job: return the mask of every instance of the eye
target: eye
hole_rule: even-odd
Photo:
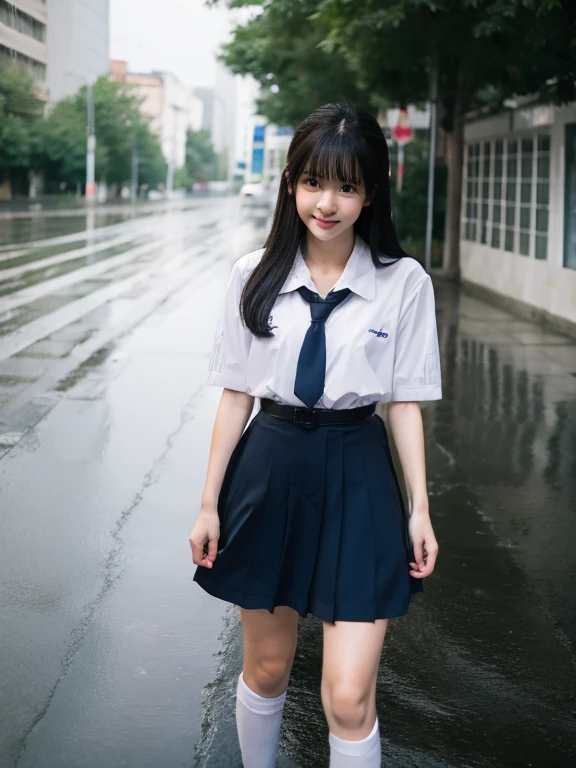
[[[304,183],[313,185],[318,183],[316,179],[312,177],[307,178]]]
[[[348,188],[348,193],[354,192],[356,191],[354,186],[350,184],[344,184],[342,187],[342,188],[345,192],[347,191],[346,188]]]

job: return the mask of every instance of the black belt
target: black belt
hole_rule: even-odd
[[[312,428],[319,425],[330,425],[360,422],[366,419],[375,412],[375,404],[373,403],[364,406],[348,409],[320,409],[280,404],[270,399],[260,398],[261,410],[270,416],[289,421],[303,427]]]

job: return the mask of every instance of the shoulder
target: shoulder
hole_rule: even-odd
[[[385,256],[381,255],[381,259],[384,263],[391,262],[390,266],[383,267],[377,269],[377,282],[384,287],[384,285],[392,289],[395,294],[402,297],[402,302],[406,301],[417,292],[424,285],[431,282],[431,278],[422,265],[414,258],[407,256],[395,261]]]
[[[261,248],[245,254],[235,261],[233,267],[233,271],[236,271],[243,284],[246,282],[251,273],[259,263],[263,255],[265,248]]]

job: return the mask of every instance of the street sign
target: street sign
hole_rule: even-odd
[[[413,130],[408,123],[407,109],[400,109],[396,126],[392,130],[393,137],[395,141],[399,146],[403,146],[413,140],[414,136]]]

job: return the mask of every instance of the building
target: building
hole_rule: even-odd
[[[109,52],[109,33],[108,0],[84,0],[80,2],[67,0],[0,0],[0,55],[20,63],[30,72],[36,84],[38,95],[42,98],[54,102],[74,93],[87,82],[92,82],[108,72]]]
[[[167,189],[172,190],[174,172],[185,165],[186,136],[188,129],[198,131],[202,128],[203,112],[202,101],[172,74],[167,72],[136,73],[128,72],[127,62],[113,59],[110,63],[110,79],[136,86],[138,93],[143,99],[141,111],[150,121],[152,130],[160,137],[162,150],[168,166]]]
[[[206,130],[210,133],[212,132],[214,101],[214,89],[205,87],[197,87],[193,89],[193,93],[199,98],[203,105],[202,112],[202,120],[201,129]]]
[[[107,75],[109,66],[109,0],[46,0],[48,24],[47,31],[48,64],[47,73],[47,81],[50,101],[56,102],[75,93],[84,85],[89,82],[93,83],[98,77]]]
[[[465,158],[460,252],[462,280],[472,287],[485,291],[523,312],[571,331],[576,330],[576,104],[559,106],[526,104],[487,118],[468,120],[465,126]]]
[[[234,75],[218,64],[214,106],[214,118],[212,133],[215,151],[227,158],[227,179],[238,183],[245,182],[265,182],[277,180],[286,162],[287,150],[293,133],[292,129],[269,124],[266,119],[257,113],[256,101],[260,93],[261,85],[251,76]]]
[[[48,59],[47,32],[47,8],[44,0],[0,0],[0,56],[5,59],[16,61],[25,67],[35,81],[38,95],[45,100],[48,96],[47,71]]]

